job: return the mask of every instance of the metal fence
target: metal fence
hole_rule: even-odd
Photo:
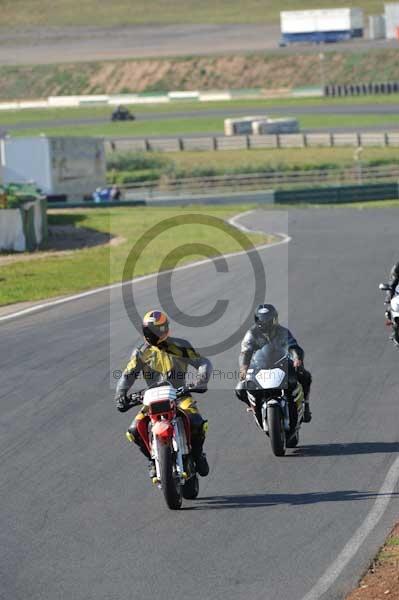
[[[202,136],[178,138],[143,139],[137,138],[114,138],[105,140],[106,152],[145,152],[149,151],[164,152],[226,150],[235,150],[267,148],[288,148],[348,146],[353,147],[365,147],[369,146],[380,147],[390,146],[395,147],[399,146],[399,131],[393,132],[355,132],[333,133],[310,133],[254,135],[228,136]]]
[[[233,174],[218,176],[163,180],[162,182],[152,182],[132,184],[123,186],[123,194],[126,199],[148,199],[171,195],[176,196],[191,194],[204,194],[267,190],[272,189],[291,189],[305,185],[310,187],[335,186],[353,184],[376,183],[395,182],[399,181],[399,166],[364,167],[359,163],[352,167],[337,169],[331,169],[287,171],[235,175]]]

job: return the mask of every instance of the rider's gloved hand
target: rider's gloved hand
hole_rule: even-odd
[[[206,384],[202,383],[199,383],[195,384],[189,384],[188,386],[184,386],[177,389],[177,394],[181,396],[185,393],[189,394],[191,390],[192,391],[196,393],[204,393],[208,390]]]
[[[206,393],[207,391],[207,386],[203,385],[205,384],[201,384],[198,386],[195,385],[191,388],[193,392],[198,393]]]
[[[125,391],[120,393],[118,393],[115,397],[115,401],[117,409],[121,412],[126,412],[129,408],[129,400]]]
[[[199,380],[194,385],[194,383],[189,385],[188,387],[194,392],[197,393],[203,393],[207,392],[208,388],[207,386],[207,382]]]

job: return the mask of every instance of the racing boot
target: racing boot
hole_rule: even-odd
[[[152,459],[149,461],[148,468],[148,473],[151,480],[153,480],[155,479],[157,475],[156,470],[155,461],[156,460]]]
[[[193,435],[192,440],[192,455],[196,466],[196,470],[198,474],[202,477],[206,477],[209,473],[209,466],[206,455],[203,451],[203,445],[205,440],[205,436],[202,430],[201,435]],[[201,429],[204,428],[206,430],[207,422],[203,422]]]
[[[198,455],[193,457],[196,465],[196,470],[198,474],[202,477],[206,477],[209,473],[209,466],[206,455],[206,454],[202,452]]]
[[[191,433],[191,442],[192,454],[195,464],[197,473],[202,477],[206,477],[209,473],[209,466],[206,455],[203,451],[203,447],[205,440],[206,432],[208,428],[208,423],[200,414],[196,409],[188,411],[182,402],[181,408],[187,410],[190,421]]]
[[[312,418],[312,414],[310,409],[309,400],[305,398],[304,409],[303,423],[307,423],[311,422]]]

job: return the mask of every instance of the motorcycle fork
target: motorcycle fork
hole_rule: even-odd
[[[267,413],[267,402],[265,399],[262,403],[261,412],[262,422],[263,430],[266,432],[264,433],[268,433]]]
[[[173,421],[174,431],[174,435],[172,441],[173,449],[176,455],[176,468],[182,484],[188,478],[188,474],[185,470],[184,465],[183,456],[189,454],[189,451],[185,429],[183,421],[183,417],[178,417]]]
[[[262,416],[263,424],[267,426],[266,413],[268,405],[277,405],[282,413],[284,424],[284,428],[287,433],[290,429],[290,419],[288,402],[285,396],[281,396],[278,400],[276,399],[271,399],[267,401],[263,402],[262,409]],[[266,428],[265,431],[269,431]]]

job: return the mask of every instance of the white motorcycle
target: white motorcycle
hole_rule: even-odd
[[[389,308],[385,312],[386,321],[386,325],[392,328],[392,334],[391,338],[398,349],[399,349],[399,285],[395,290],[395,292],[389,304]],[[379,289],[383,291],[391,291],[391,285],[384,283],[379,284]]]
[[[302,386],[298,381],[289,355],[276,356],[272,348],[267,345],[255,353],[252,359],[246,376],[245,387],[250,405],[249,409],[253,414],[257,426],[269,437],[273,453],[277,456],[283,456],[287,448],[295,448],[299,442],[299,432],[304,414],[304,395]]]

